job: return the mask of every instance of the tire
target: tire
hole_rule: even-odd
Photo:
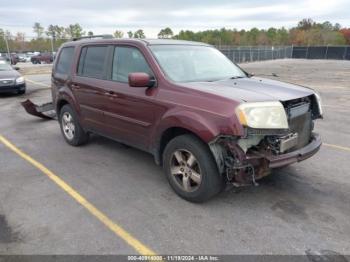
[[[186,134],[176,137],[169,142],[166,147],[163,154],[163,167],[169,183],[170,185],[177,194],[184,199],[191,202],[203,202],[208,200],[223,190],[225,184],[224,179],[219,173],[215,160],[208,146],[199,139],[193,135]],[[182,164],[178,160],[180,159],[184,160]],[[201,176],[199,180],[198,174]]]
[[[84,144],[87,143],[89,137],[88,135],[83,129],[79,123],[77,114],[76,113],[68,103],[61,108],[59,115],[59,122],[61,131],[63,136],[67,143],[73,146],[79,146]]]

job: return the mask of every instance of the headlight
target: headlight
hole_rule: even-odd
[[[24,77],[18,77],[16,80],[16,84],[23,84],[25,81]]]
[[[253,128],[266,129],[288,129],[288,124],[287,117],[283,105],[279,102],[256,102],[254,103],[244,103],[238,106],[236,110],[237,117],[242,125]]]
[[[315,95],[317,102],[320,115],[323,116],[322,102],[321,97],[319,93],[315,92]]]

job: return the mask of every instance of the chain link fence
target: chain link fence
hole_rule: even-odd
[[[294,47],[293,48],[293,54],[292,58],[313,59],[325,59],[346,60],[350,60],[350,46],[296,46]]]
[[[301,59],[325,59],[346,60],[350,60],[350,46],[276,46],[215,46],[232,61],[236,63],[240,63],[249,62],[269,60],[290,58]]]
[[[277,59],[292,58],[293,48],[292,46],[215,46],[232,61],[236,63],[252,62],[257,61],[272,60]]]

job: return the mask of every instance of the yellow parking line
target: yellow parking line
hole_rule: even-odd
[[[27,78],[25,78],[27,82],[29,82],[33,84],[45,87],[51,88],[51,86],[46,84],[41,83],[36,81],[31,80]]]
[[[350,148],[348,147],[341,146],[332,144],[323,143],[323,145],[329,147],[342,150],[347,151],[349,151],[350,153]]]
[[[136,250],[139,254],[144,255],[155,255],[155,252],[153,251],[138,240],[120,226],[118,225],[109,218],[81,195],[63,180],[43,165],[22,151],[0,134],[0,141],[7,147],[15,153],[45,174],[61,188],[65,191],[75,200],[84,207],[94,216],[119,237]]]

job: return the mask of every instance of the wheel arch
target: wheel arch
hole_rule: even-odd
[[[64,105],[68,104],[74,109],[76,113],[80,116],[80,109],[78,104],[77,104],[74,96],[70,89],[65,86],[58,90],[57,95],[58,96],[53,96],[53,100],[55,107],[57,115],[59,115],[61,109]]]
[[[162,155],[167,144],[171,140],[177,136],[185,134],[190,134],[196,137],[200,140],[206,145],[220,132],[213,123],[213,125],[204,118],[199,115],[192,112],[177,112],[167,116],[162,119],[156,129],[157,131],[154,137],[152,149],[155,158],[155,162],[159,165],[163,164],[162,163]]]
[[[58,101],[56,107],[56,112],[58,116],[60,113],[60,111],[64,105],[69,104],[70,104],[69,101],[66,100],[68,99],[62,98],[59,100]]]

